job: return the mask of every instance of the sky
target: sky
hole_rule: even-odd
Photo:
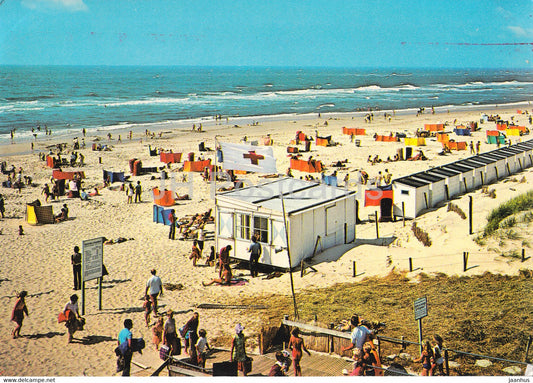
[[[0,0],[0,65],[167,65],[234,66],[335,67],[436,67],[533,68],[533,0],[427,0],[187,0]]]

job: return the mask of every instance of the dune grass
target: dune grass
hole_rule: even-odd
[[[330,323],[338,323],[356,313],[369,320],[384,322],[388,325],[382,335],[401,339],[402,335],[407,340],[418,341],[418,327],[414,317],[413,304],[415,299],[427,296],[429,317],[422,319],[424,338],[429,339],[436,332],[445,338],[445,346],[451,349],[521,361],[524,357],[528,336],[533,334],[533,281],[530,273],[522,273],[518,276],[495,275],[490,273],[471,277],[448,277],[443,274],[432,276],[420,274],[416,283],[408,280],[403,274],[392,273],[384,278],[371,277],[355,283],[338,284],[328,288],[305,290],[296,295],[300,322],[309,322],[316,316],[325,328]],[[241,298],[240,303],[269,306],[266,310],[250,311],[249,315],[260,316],[264,325],[278,326],[286,313],[293,320],[293,302],[290,295],[266,293],[259,296]],[[453,375],[504,375],[502,368],[511,365],[496,362],[491,368],[481,369],[475,366],[475,359],[450,352],[450,359],[462,364],[460,368],[453,370]],[[382,342],[382,355],[399,354],[400,346]],[[418,348],[410,345],[405,351],[418,358]],[[419,363],[404,362],[405,366],[419,371]]]
[[[484,235],[488,236],[495,232],[500,227],[500,223],[506,218],[518,213],[533,209],[533,190],[516,197],[502,204],[492,211],[487,218],[488,222],[484,229]]]

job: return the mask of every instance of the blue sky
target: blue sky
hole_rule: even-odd
[[[365,0],[178,0],[0,0],[0,64],[109,65],[294,66],[367,67],[470,67],[531,68],[533,63],[533,1],[449,0]]]

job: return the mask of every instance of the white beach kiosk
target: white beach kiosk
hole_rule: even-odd
[[[249,261],[250,255],[247,250],[251,243],[251,236],[255,233],[259,236],[262,247],[262,253],[259,263],[285,269],[289,268],[289,259],[287,251],[287,240],[283,218],[285,211],[291,260],[291,268],[300,265],[301,261],[313,256],[316,247],[319,246],[323,249],[351,242],[355,239],[356,209],[355,191],[348,190],[323,184],[290,178],[283,178],[261,184],[217,194],[215,199],[216,241],[217,250],[230,244],[233,250],[229,253],[231,258]]]

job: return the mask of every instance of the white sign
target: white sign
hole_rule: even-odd
[[[422,319],[422,318],[427,316],[427,297],[422,297],[424,298],[419,298],[415,300],[414,305],[415,320],[417,320]]]
[[[94,239],[82,241],[82,269],[83,281],[87,281],[98,278],[102,277],[103,261],[103,237],[99,237]]]

